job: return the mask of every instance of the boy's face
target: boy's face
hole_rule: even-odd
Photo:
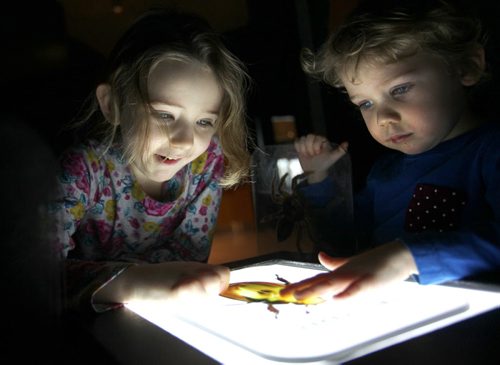
[[[442,60],[433,55],[422,52],[396,63],[388,64],[378,64],[366,62],[360,62],[353,82],[350,75],[343,75],[342,80],[351,100],[360,110],[369,131],[373,138],[384,146],[409,154],[418,154],[429,150],[444,141],[459,135],[470,129],[474,122],[467,112],[465,91],[459,75],[451,71]]]
[[[223,92],[214,74],[209,68],[197,63],[188,64],[176,61],[164,61],[150,74],[148,90],[152,108],[154,112],[151,116],[151,128],[149,134],[148,148],[145,165],[135,166],[150,179],[156,182],[162,182],[171,178],[183,167],[198,157],[206,151],[216,130],[216,124],[223,96]],[[167,127],[168,137],[164,132],[162,124]]]

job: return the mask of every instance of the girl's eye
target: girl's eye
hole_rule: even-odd
[[[394,96],[400,96],[405,94],[409,92],[412,87],[413,86],[409,84],[405,84],[397,87],[391,90],[391,95]]]
[[[158,111],[160,112],[156,112],[157,118],[165,122],[168,122],[175,121],[175,117],[170,113],[166,112],[162,112]]]
[[[214,126],[214,122],[212,120],[208,119],[201,119],[197,121],[197,124],[201,126],[202,127],[212,127]]]

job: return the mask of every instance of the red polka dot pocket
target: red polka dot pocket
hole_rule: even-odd
[[[414,232],[431,231],[440,232],[454,230],[457,228],[460,222],[462,209],[466,202],[466,197],[464,192],[445,187],[425,184],[417,184],[413,195],[407,210],[405,224],[405,230],[409,232]]]

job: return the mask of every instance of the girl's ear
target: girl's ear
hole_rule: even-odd
[[[462,73],[461,78],[461,82],[463,86],[471,86],[477,83],[481,77],[482,73],[485,69],[486,66],[485,61],[485,52],[483,46],[478,46],[474,52],[471,56],[471,62],[475,65],[475,69],[466,70]]]
[[[97,86],[96,91],[96,95],[101,111],[108,121],[110,117],[110,100],[111,96],[110,89],[110,85],[108,84],[102,83]]]

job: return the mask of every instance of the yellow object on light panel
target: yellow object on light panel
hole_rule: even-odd
[[[285,286],[285,284],[274,283],[270,282],[241,282],[230,284],[229,286],[221,295],[228,298],[250,302],[262,302],[270,304],[284,304],[288,303],[305,305],[314,304],[319,304],[325,301],[321,298],[307,298],[303,300],[298,300],[291,295],[285,296],[281,295],[280,292]]]

